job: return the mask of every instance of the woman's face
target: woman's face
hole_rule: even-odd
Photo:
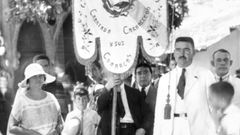
[[[34,76],[30,78],[29,77],[29,82],[28,82],[30,87],[41,87],[43,84],[45,80],[45,75],[36,75]]]

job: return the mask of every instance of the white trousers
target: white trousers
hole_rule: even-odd
[[[174,127],[173,131],[173,135],[190,135],[190,130],[189,123],[187,117],[174,117],[174,122],[173,126],[174,124],[173,129]]]

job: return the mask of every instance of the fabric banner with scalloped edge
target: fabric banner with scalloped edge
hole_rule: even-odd
[[[138,8],[143,5],[149,9],[151,15],[149,15],[149,17],[147,21],[147,30],[145,27],[146,32],[151,35],[145,36],[143,35],[141,40],[142,40],[141,48],[143,56],[149,61],[151,62],[155,62],[155,59],[156,57],[160,57],[161,58],[164,53],[165,53],[169,46],[168,41],[168,34],[167,25],[168,27],[167,20],[167,1],[165,0],[153,0],[155,1],[149,0],[140,0],[142,4]]]
[[[126,46],[131,46],[134,41],[136,43],[138,35],[142,37],[143,47],[145,50],[143,55],[148,58],[157,57],[162,55],[166,49],[168,45],[167,41],[168,41],[167,25],[166,0],[96,0],[79,0],[78,2],[74,1],[73,7],[74,23],[74,30],[75,48],[80,48],[83,44],[87,45],[90,44],[90,45],[94,44],[94,37],[100,37],[101,43],[103,39],[108,41],[104,42],[110,42],[110,36],[116,39],[120,36]],[[81,58],[81,54],[76,54],[79,55]]]
[[[100,42],[101,44],[100,50],[101,58],[100,56],[101,61],[106,69],[111,72],[114,73],[118,74],[125,73],[129,70],[135,66],[138,53],[137,50],[138,50],[137,41],[138,40],[133,40],[131,39],[135,36],[120,37],[116,38],[116,37],[111,36],[107,38],[108,39],[102,38]],[[128,41],[128,44],[126,44],[126,41]],[[130,44],[132,45],[127,45]]]
[[[72,10],[73,14],[73,31],[74,47],[75,55],[77,59],[81,64],[86,65],[92,62],[96,59],[97,55],[97,51],[98,39],[96,34],[92,32],[90,28],[88,26],[87,20],[81,15],[78,13],[85,13],[84,7],[85,7],[81,0],[73,0],[73,6]]]

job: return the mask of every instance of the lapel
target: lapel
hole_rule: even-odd
[[[186,78],[186,83],[184,95],[185,96],[189,93],[192,88],[198,81],[200,77],[199,74],[199,70],[198,72],[197,67],[191,67],[188,72],[187,74],[188,74]]]
[[[166,74],[162,77],[160,79],[158,90],[155,114],[155,128],[157,128],[157,133],[154,134],[170,135],[172,134],[173,126],[172,128],[173,124],[174,115],[175,102],[177,91],[176,89],[178,80],[177,74],[177,70],[176,68]],[[170,114],[171,118],[169,119],[164,119],[164,113],[167,97],[169,91],[170,98],[170,102],[171,108]],[[156,124],[156,123],[160,123],[158,124]]]
[[[126,97],[128,102],[129,108],[131,111],[131,99],[134,97],[131,95],[132,93],[129,89],[127,85],[124,84],[124,88],[126,93]]]
[[[157,93],[156,92],[157,90],[152,83],[151,83],[149,87],[147,95],[145,101],[148,102],[153,100],[154,96],[156,96]],[[139,90],[140,92],[140,87],[139,89],[138,84],[135,88]]]
[[[146,101],[149,100],[153,100],[154,96],[156,96],[157,92],[156,93],[157,90],[153,85],[152,83],[150,86],[147,94]]]
[[[169,85],[169,88],[170,92],[169,90],[170,98],[170,103],[172,107],[172,109],[176,108],[175,107],[175,101],[177,94],[177,85],[179,77],[178,79],[177,75],[177,71],[178,72],[176,68],[173,70],[171,70],[173,71],[168,74],[170,74],[168,78],[169,80],[170,78],[170,85],[168,81],[167,83],[166,81],[167,85]],[[174,110],[173,109],[171,115],[172,115],[171,118],[173,118],[173,114]],[[166,88],[167,92],[168,90],[168,86]],[[166,97],[165,101],[167,99]],[[167,98],[167,95],[166,96]]]
[[[151,97],[151,94],[154,92],[151,84],[150,87],[149,87],[146,99],[149,97]]]
[[[145,102],[151,104],[150,102],[153,100],[153,96],[154,92],[153,94],[154,90],[152,87],[152,85],[150,85],[147,95],[145,99]]]

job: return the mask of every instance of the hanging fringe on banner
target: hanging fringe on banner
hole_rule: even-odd
[[[73,0],[72,6],[73,22],[73,35],[74,45],[75,55],[77,59],[80,63],[84,65],[88,65],[90,63],[94,62],[97,56],[97,52],[100,39],[99,41],[99,39],[89,26],[86,17],[86,12],[87,14],[86,10],[85,12],[86,4],[83,0]]]
[[[156,57],[160,57],[165,51],[168,45],[167,19],[167,15],[166,0],[96,0],[73,0],[73,15],[74,35],[74,39],[75,51],[78,58],[79,62],[85,64],[95,58],[96,52],[96,42],[95,38],[99,36],[101,46],[100,50],[103,48],[108,48],[112,45],[118,46],[122,46],[118,48],[121,48],[116,55],[117,58],[122,58],[122,55],[126,52],[131,54],[135,54],[140,50],[136,50],[138,47],[137,40],[140,35],[142,37],[142,41],[143,55],[150,61],[154,61]],[[128,65],[127,67],[115,69],[109,68],[113,66],[104,65],[108,63],[103,61],[104,66],[110,71],[114,73],[127,72],[125,71],[130,70],[126,68],[130,68],[136,61],[132,62],[137,55],[132,55],[130,59],[132,65]],[[120,59],[116,59],[115,63],[120,63],[123,61]],[[129,52],[130,47],[132,52]],[[85,50],[82,48],[87,48]]]

